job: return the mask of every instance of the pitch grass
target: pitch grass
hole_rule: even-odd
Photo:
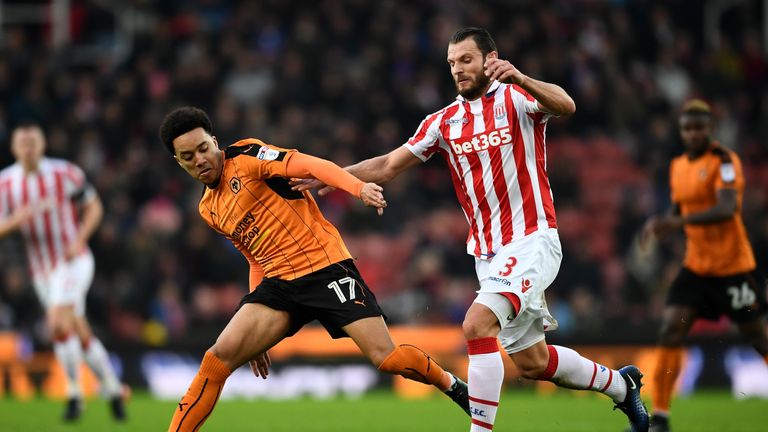
[[[360,399],[304,400],[282,402],[230,400],[219,402],[203,431],[335,432],[468,431],[468,418],[444,396],[422,400],[401,400],[386,392],[378,392]],[[60,402],[40,399],[24,402],[0,398],[0,432],[94,432],[165,431],[176,403],[155,400],[145,394],[134,395],[129,407],[129,421],[125,424],[116,424],[111,420],[106,402],[89,400],[83,419],[75,425],[62,425],[59,420],[64,405]],[[612,404],[607,398],[596,395],[581,396],[566,391],[550,396],[537,396],[523,391],[504,394],[495,432],[555,431],[621,432],[626,424],[622,413],[611,410]],[[734,432],[765,431],[768,423],[768,404],[763,400],[735,401],[728,393],[699,393],[688,399],[677,400],[674,407],[673,430],[683,432],[709,431]]]

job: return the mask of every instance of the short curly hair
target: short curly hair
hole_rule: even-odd
[[[177,137],[197,128],[200,127],[208,134],[212,134],[212,124],[206,112],[198,108],[190,106],[183,106],[175,109],[166,115],[161,124],[159,131],[160,139],[171,154],[175,156],[175,149],[172,141]]]

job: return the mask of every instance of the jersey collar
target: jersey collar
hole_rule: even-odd
[[[498,80],[494,80],[491,84],[485,95],[487,97],[495,93],[501,84]],[[465,98],[461,95],[457,95],[456,99],[461,102],[466,102]]]

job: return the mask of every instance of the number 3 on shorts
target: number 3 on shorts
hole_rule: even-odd
[[[503,270],[499,271],[499,275],[505,277],[510,275],[514,266],[517,264],[517,259],[514,257],[509,257],[505,265]]]
[[[338,298],[341,303],[345,303],[348,299],[345,297],[340,285],[344,284],[348,284],[349,299],[355,299],[355,288],[356,280],[350,277],[346,277],[328,284],[328,288],[334,290]]]

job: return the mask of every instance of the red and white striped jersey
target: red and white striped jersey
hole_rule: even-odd
[[[21,225],[20,229],[26,248],[30,270],[33,276],[40,276],[49,272],[60,263],[64,262],[65,250],[75,240],[79,227],[77,202],[87,202],[95,195],[95,191],[89,186],[81,169],[68,161],[49,158],[42,158],[36,172],[25,173],[23,168],[18,162],[0,171],[0,217],[8,217],[15,209],[27,206],[39,206],[43,209]]]
[[[540,110],[536,101],[520,87],[494,81],[486,94],[475,101],[467,101],[460,96],[451,104],[423,120],[415,134],[404,146],[422,161],[426,161],[435,153],[440,153],[449,165],[456,194],[470,226],[466,252],[477,257],[491,257],[502,246],[538,230],[557,227],[552,195],[546,170],[545,133],[547,121],[551,115]]]

